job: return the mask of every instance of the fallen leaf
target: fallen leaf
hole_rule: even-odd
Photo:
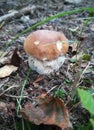
[[[11,58],[11,64],[17,67],[20,67],[21,62],[21,58],[17,48],[16,48],[13,53],[12,57]]]
[[[17,71],[18,67],[11,65],[6,65],[0,68],[0,78],[3,78],[8,76],[13,72]]]
[[[2,57],[4,58],[0,58],[0,64],[9,64],[10,62],[10,57]]]
[[[40,95],[38,99],[39,99],[38,103],[34,105],[34,103],[29,102],[25,104],[24,108],[21,109],[20,112],[23,117],[27,120],[37,125],[43,124],[46,125],[55,125],[61,128],[63,129],[61,130],[63,130],[68,127],[70,122],[69,120],[69,116],[68,111],[65,106],[63,101],[58,98],[50,96],[45,96],[45,94],[41,96]]]
[[[6,52],[0,51],[0,64],[9,64],[10,62],[10,56],[9,52]]]

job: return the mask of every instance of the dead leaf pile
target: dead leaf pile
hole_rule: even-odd
[[[19,56],[17,48],[14,50],[14,51],[12,56],[10,60],[10,64],[8,64],[4,65],[6,63],[8,62],[4,62],[8,60],[5,60],[9,58],[7,57],[0,58],[0,59],[2,62],[0,63],[2,63],[4,66],[0,68],[0,78],[4,78],[11,75],[9,74],[13,74],[12,73],[17,71],[18,69],[19,66],[20,68],[21,61],[21,57]]]
[[[55,97],[49,96],[43,96],[46,94],[41,94],[43,95],[39,96],[38,101],[38,103],[34,105],[33,103],[29,102],[25,104],[24,108],[21,109],[20,112],[23,117],[27,120],[37,125],[43,124],[46,125],[55,125],[61,128],[63,129],[61,130],[63,130],[68,127],[69,127],[69,123],[70,124],[68,111],[65,106],[63,101]]]

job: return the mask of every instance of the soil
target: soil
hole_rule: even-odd
[[[94,2],[85,0],[81,3],[77,4],[71,4],[61,0],[57,1],[58,0],[49,0],[49,2],[46,0],[41,0],[41,2],[37,0],[24,0],[26,1],[18,0],[5,0],[0,2],[0,17],[14,10],[18,10],[29,5],[34,7],[33,11],[19,17],[14,18],[14,17],[7,21],[6,20],[2,26],[3,21],[0,25],[0,53],[3,52],[4,54],[3,59],[7,56],[7,60],[3,61],[3,64],[0,60],[0,67],[1,67],[7,64],[12,64],[18,67],[18,70],[10,75],[4,78],[0,79],[0,102],[6,103],[3,106],[3,111],[1,108],[0,119],[0,130],[10,130],[15,129],[15,121],[18,122],[22,120],[20,116],[19,118],[16,113],[18,102],[19,96],[27,74],[29,69],[27,60],[28,58],[23,48],[24,39],[32,32],[39,29],[43,29],[54,30],[59,31],[64,33],[68,39],[74,43],[80,38],[79,54],[81,52],[90,56],[90,61],[84,60],[86,61],[79,61],[76,63],[71,63],[68,59],[58,71],[46,76],[44,75],[40,75],[36,72],[32,70],[30,74],[24,89],[23,94],[24,98],[22,100],[22,106],[29,100],[33,100],[36,96],[40,95],[42,89],[48,92],[48,91],[54,88],[50,93],[52,95],[54,94],[57,88],[59,88],[66,93],[63,98],[69,112],[71,122],[73,126],[73,130],[77,130],[78,126],[82,126],[86,125],[89,121],[90,116],[88,112],[83,108],[78,98],[74,100],[76,93],[75,88],[77,81],[79,78],[79,72],[84,70],[89,61],[90,63],[90,70],[86,71],[81,80],[80,87],[86,89],[94,89],[94,22],[93,18],[83,30],[81,35],[81,30],[83,27],[84,21],[89,17],[94,16],[94,14],[91,14],[85,11],[71,15],[67,15],[63,17],[55,19],[36,28],[24,34],[12,42],[12,44],[7,46],[7,43],[13,39],[16,35],[20,33],[25,29],[46,18],[60,12],[65,11],[70,11],[74,9],[77,9],[85,7],[94,7]],[[66,57],[72,58],[74,54],[77,50],[72,52],[71,47]],[[39,126],[39,129],[58,129],[60,128],[53,127],[43,126]],[[35,81],[38,79],[40,81]],[[26,20],[26,16],[28,17]],[[9,87],[14,86],[11,88]],[[6,106],[7,104],[7,108],[5,106]],[[73,95],[74,92],[74,97]]]

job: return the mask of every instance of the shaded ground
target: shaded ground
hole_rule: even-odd
[[[23,49],[23,43],[25,38],[30,32],[25,34],[25,35],[20,36],[17,40],[13,41],[13,44],[5,49],[6,44],[19,33],[25,29],[41,20],[42,20],[57,13],[64,11],[69,11],[74,9],[78,9],[84,7],[94,7],[94,3],[89,1],[85,1],[76,5],[74,4],[69,4],[60,0],[59,2],[56,0],[52,0],[48,2],[46,0],[38,1],[33,0],[30,2],[28,2],[21,4],[22,2],[2,2],[0,9],[0,14],[1,16],[5,14],[9,11],[13,9],[19,9],[28,5],[29,4],[33,6],[34,5],[35,7],[33,11],[20,17],[15,18],[11,18],[9,21],[5,22],[3,26],[0,28],[0,53],[2,52],[1,51],[6,52],[5,57],[11,57],[15,49],[16,48],[17,48],[21,58],[19,69],[8,77],[1,79],[0,80],[0,101],[2,101],[6,103],[10,103],[11,102],[16,105],[12,108],[12,104],[11,107],[10,107],[12,111],[8,110],[9,114],[7,117],[7,113],[5,116],[3,112],[0,115],[0,130],[11,129],[13,128],[12,123],[15,125],[14,120],[20,121],[18,120],[22,120],[15,115],[16,112],[15,107],[17,107],[17,100],[19,97],[21,89],[22,86],[28,71],[27,55],[25,53]],[[73,100],[72,93],[75,90],[71,88],[77,84],[73,82],[78,80],[76,78],[79,72],[84,70],[86,66],[87,62],[88,61],[80,62],[82,63],[73,64],[68,61],[66,61],[66,63],[61,67],[59,71],[52,74],[48,76],[43,76],[43,77],[40,81],[36,83],[34,81],[40,76],[37,72],[31,71],[28,81],[25,87],[23,95],[27,97],[23,98],[22,104],[24,104],[27,100],[31,99],[31,100],[38,95],[39,95],[41,90],[44,89],[48,92],[52,88],[57,87],[51,91],[51,94],[55,93],[55,89],[60,88],[65,92],[65,96],[63,98],[68,109],[70,114],[70,119],[73,125],[73,129],[76,130],[78,126],[86,124],[89,120],[89,115],[87,111],[82,108],[81,104],[77,101],[78,99]],[[47,23],[32,30],[31,32],[38,29],[44,29],[55,30],[63,32],[69,40],[75,41],[79,39],[80,33],[82,39],[83,37],[83,41],[81,41],[80,51],[90,55],[91,59],[90,66],[91,69],[88,70],[83,77],[82,81],[80,85],[84,88],[89,89],[94,89],[94,20],[90,21],[90,23],[84,29],[82,33],[81,35],[81,32],[85,18],[89,17],[93,15],[94,17],[94,14],[90,14],[85,11],[83,11],[83,12],[65,16],[58,19],[53,20]],[[8,61],[4,61],[6,62],[0,63],[0,67],[4,66],[2,65],[8,64]],[[13,86],[13,88],[12,88],[7,91],[5,91],[5,90],[10,87]],[[28,16],[28,18],[25,22],[26,16]],[[72,30],[76,29],[76,31],[75,32]]]

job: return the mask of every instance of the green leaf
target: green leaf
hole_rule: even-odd
[[[82,59],[85,60],[90,61],[90,55],[88,54],[83,54]]]
[[[94,119],[91,118],[90,121],[93,127],[94,127]]]
[[[70,59],[69,61],[70,63],[74,63],[78,60],[74,59]]]
[[[65,92],[62,90],[58,88],[55,92],[55,97],[62,98],[65,96]]]
[[[91,89],[87,91],[91,94],[94,94],[94,89]]]
[[[67,83],[70,83],[71,81],[67,79],[65,79],[66,84]]]
[[[85,90],[79,89],[78,88],[78,92],[82,103],[85,109],[87,109],[90,113],[94,115],[94,100],[91,94]]]

